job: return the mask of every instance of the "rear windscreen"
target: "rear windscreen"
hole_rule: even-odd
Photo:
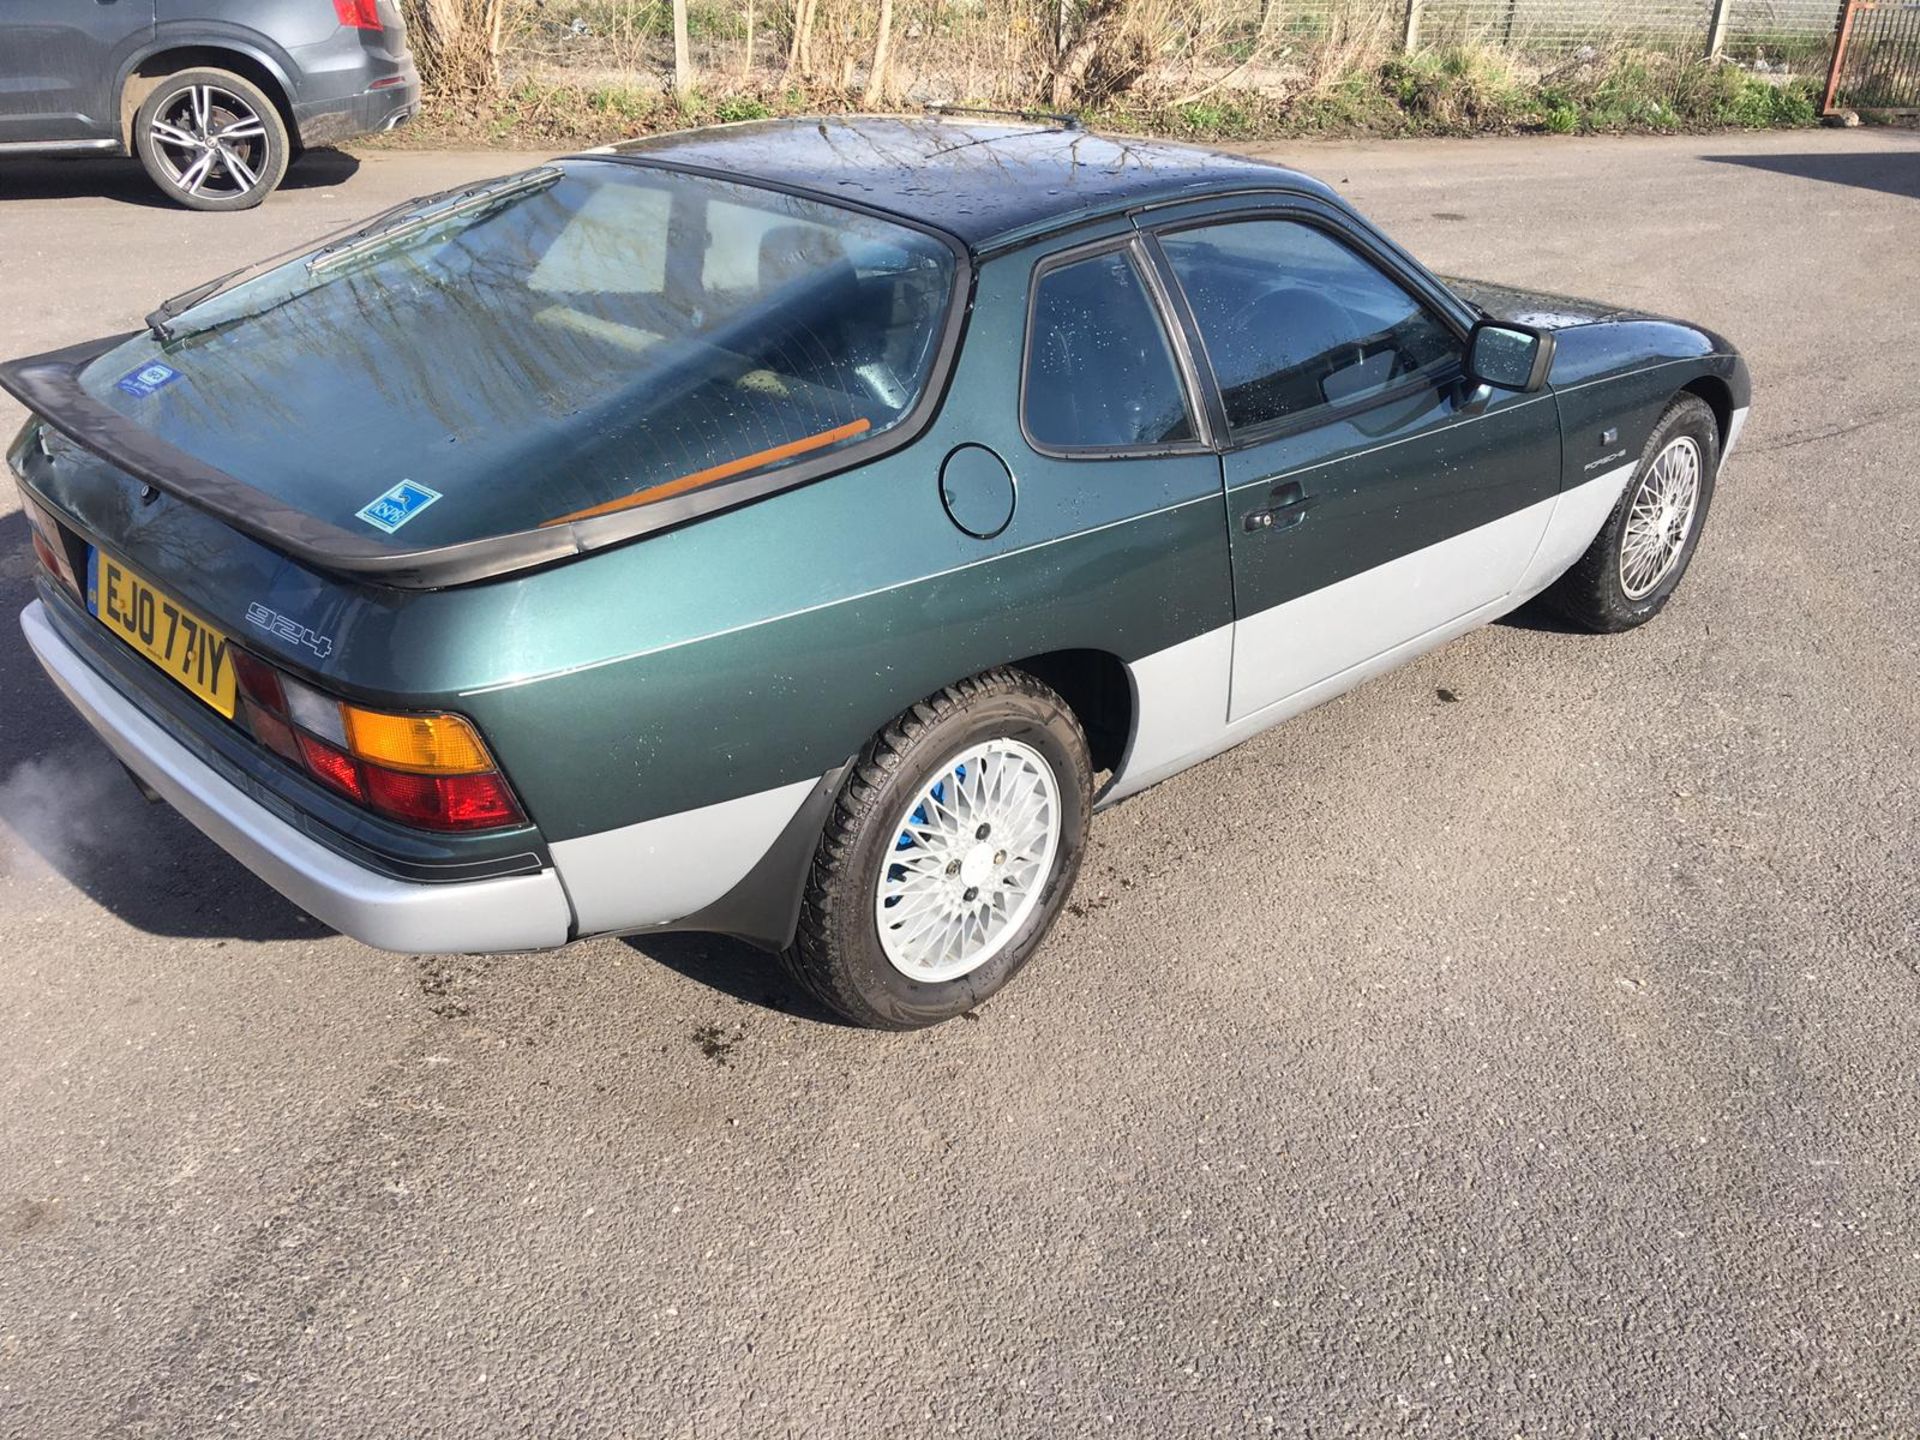
[[[765,189],[606,161],[571,161],[388,217],[373,229],[250,279],[173,318],[165,342],[145,333],[91,363],[82,384],[97,399],[196,458],[326,523],[406,549],[428,548],[628,510],[856,447],[904,422],[928,389],[953,295],[957,260],[945,242],[902,225]]]

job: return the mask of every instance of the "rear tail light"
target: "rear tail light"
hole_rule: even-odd
[[[492,772],[460,775],[432,775],[392,771],[369,765],[364,771],[371,802],[378,811],[426,828],[444,830],[490,828],[517,822],[518,810],[500,775]]]
[[[58,524],[46,510],[22,492],[23,509],[28,523],[35,555],[41,565],[48,573],[62,582],[77,597],[84,599],[84,593],[74,571]]]
[[[439,831],[479,830],[524,823],[524,814],[471,721],[454,714],[406,714],[371,710],[339,700],[297,680],[247,652],[235,650],[235,672],[242,695],[240,717],[259,743],[330,789],[373,812],[408,825]]]
[[[235,647],[229,650],[240,690],[261,709],[275,713],[285,713],[286,705],[277,670],[248,652]]]
[[[384,30],[384,23],[379,13],[378,0],[334,0],[334,6],[339,24],[353,28],[374,31]]]
[[[243,722],[260,743],[277,755],[295,765],[304,768],[306,764],[296,733],[286,721],[262,708],[251,699],[243,700],[241,705]]]
[[[470,724],[457,716],[384,714],[343,706],[347,742],[355,754],[395,770],[433,774],[468,774],[489,770],[492,764],[484,746]]]
[[[299,733],[297,737],[303,760],[308,770],[324,783],[362,804],[368,804],[367,785],[361,767],[349,753],[307,734]]]

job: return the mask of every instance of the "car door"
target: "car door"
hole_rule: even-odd
[[[1210,380],[1227,497],[1236,614],[1230,717],[1236,722],[1494,605],[1518,583],[1544,532],[1560,481],[1560,428],[1551,394],[1524,395],[1471,387],[1463,376],[1467,316],[1385,246],[1331,205],[1303,204],[1214,214],[1154,227],[1152,240]]]
[[[1231,555],[1224,530],[1218,459],[1198,396],[1199,379],[1146,245],[1125,221],[1118,233],[1070,244],[1032,264],[1020,390],[1021,508],[1071,540],[1048,548],[1061,554],[1050,609],[1078,620],[1086,647],[1114,653],[1126,664],[1134,701],[1132,733],[1104,799],[1142,789],[1206,751],[1226,726],[1232,639]]]
[[[153,30],[154,0],[8,0],[0,9],[0,145],[23,144],[111,142],[118,134],[114,103],[121,62]]]

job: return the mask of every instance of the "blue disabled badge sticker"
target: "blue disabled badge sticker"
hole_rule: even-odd
[[[410,480],[403,480],[357,512],[357,517],[378,529],[391,535],[420,512],[442,497],[440,493]]]
[[[145,398],[179,379],[181,373],[166,364],[155,362],[138,368],[116,381],[116,389],[137,398]]]

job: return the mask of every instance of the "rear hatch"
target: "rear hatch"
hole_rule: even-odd
[[[944,241],[897,224],[790,195],[613,160],[572,160],[402,209],[314,251],[152,318],[149,330],[104,347],[17,363],[0,371],[0,382],[87,451],[312,568],[392,586],[432,589],[544,564],[770,492],[903,441],[930,410],[931,379],[956,319],[960,258]]]

